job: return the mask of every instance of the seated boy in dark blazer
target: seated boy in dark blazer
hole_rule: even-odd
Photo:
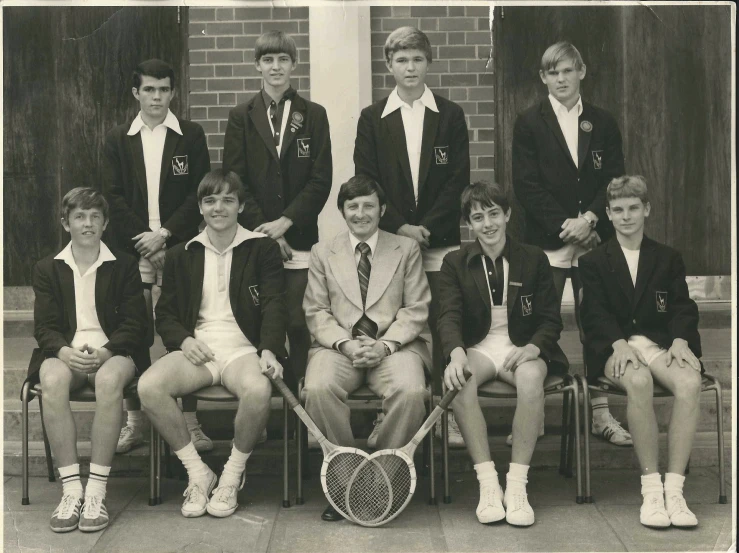
[[[644,236],[644,224],[651,210],[644,178],[640,176],[623,176],[612,180],[607,189],[607,214],[616,231],[615,237],[579,259],[583,288],[582,319],[586,342],[588,380],[593,381],[603,376],[627,393],[627,416],[637,456],[642,470],[641,483],[643,502],[640,513],[640,523],[651,527],[696,526],[697,519],[687,506],[682,493],[685,469],[689,459],[698,418],[702,367],[697,304],[689,297],[684,263],[679,252]],[[674,401],[668,433],[668,465],[663,485],[658,469],[658,428],[653,407],[653,380],[673,393]]]
[[[282,261],[277,243],[263,234],[249,231],[237,224],[237,216],[244,208],[244,188],[236,173],[214,170],[204,177],[197,190],[198,205],[207,227],[188,243],[178,245],[167,252],[160,300],[156,307],[156,327],[169,353],[156,362],[139,382],[138,391],[144,411],[184,465],[189,481],[181,511],[184,517],[200,517],[207,511],[217,517],[227,517],[237,509],[237,492],[243,487],[246,462],[266,425],[269,416],[271,381],[264,373],[271,368],[278,377],[284,371],[277,357],[287,357],[284,346],[287,319]],[[176,399],[211,385],[221,385],[238,398],[232,451],[212,498],[208,499],[217,481],[216,475],[204,464],[194,446]]]
[[[544,380],[547,374],[566,374],[569,363],[557,343],[562,329],[558,298],[547,256],[537,247],[518,243],[505,233],[511,212],[508,199],[500,185],[477,181],[466,188],[461,195],[461,210],[475,241],[445,256],[440,272],[440,313],[438,327],[444,354],[449,361],[444,376],[445,387],[461,389],[452,405],[480,484],[480,501],[475,513],[482,524],[504,519],[511,525],[528,526],[535,522],[534,513],[527,499],[526,489],[528,469],[544,414]],[[490,453],[485,421],[479,405],[477,387],[495,377],[517,388],[517,405],[513,423],[513,449],[504,497]],[[465,385],[463,374],[465,367],[473,374]]]
[[[124,388],[150,364],[146,339],[146,308],[136,258],[120,251],[110,249],[100,240],[109,220],[109,206],[103,195],[94,189],[78,187],[67,193],[62,200],[62,226],[71,236],[71,241],[62,251],[39,261],[33,270],[34,308],[34,334],[42,354],[35,353],[27,377],[33,382],[40,380],[43,390],[44,422],[63,485],[63,498],[51,517],[50,525],[53,532],[68,532],[78,528],[86,532],[101,530],[108,525],[109,519],[105,502],[107,481],[122,420],[122,398]],[[96,401],[91,440],[92,448],[89,479],[83,496],[77,450],[75,423],[70,406],[69,393],[89,383],[95,390]]]

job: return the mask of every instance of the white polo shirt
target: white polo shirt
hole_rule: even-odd
[[[162,158],[168,128],[181,135],[183,134],[176,116],[169,109],[164,122],[151,129],[146,125],[141,117],[141,111],[132,123],[127,134],[133,136],[140,132],[142,142],[147,184],[147,199],[149,222],[149,228],[153,231],[158,230],[161,226],[159,206],[160,179],[163,162]]]
[[[117,260],[105,243],[100,242],[100,251],[97,259],[84,274],[81,274],[73,255],[71,242],[54,258],[64,261],[72,270],[74,277],[74,287],[76,326],[76,331],[70,345],[75,349],[86,344],[94,348],[99,348],[105,345],[109,340],[100,324],[96,309],[95,291],[97,270],[104,262]]]
[[[548,97],[566,141],[569,151],[576,166],[579,166],[578,151],[578,132],[579,118],[583,109],[582,100],[580,95],[576,104],[570,111],[554,97],[550,94]]]

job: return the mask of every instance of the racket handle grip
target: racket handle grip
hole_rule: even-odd
[[[455,387],[446,393],[443,397],[438,405],[440,407],[445,411],[454,399],[459,391]],[[472,375],[470,371],[465,367],[463,374],[466,383]]]
[[[300,405],[298,400],[284,382],[281,378],[274,376],[274,372],[270,370],[266,373],[270,378],[279,391],[287,401],[291,408],[294,409]]]

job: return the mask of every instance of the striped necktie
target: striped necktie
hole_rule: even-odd
[[[371,267],[368,256],[371,251],[370,247],[363,241],[356,246],[360,253],[360,259],[357,268],[358,276],[363,307],[365,306],[368,287],[371,271]],[[378,329],[377,324],[370,319],[365,313],[353,327],[352,336],[355,338],[360,335],[364,335],[376,340]]]

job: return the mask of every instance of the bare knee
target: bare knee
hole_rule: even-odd
[[[95,395],[97,401],[114,401],[122,399],[125,380],[123,375],[116,371],[99,371],[95,378]]]
[[[626,390],[629,397],[638,400],[646,400],[651,402],[653,395],[653,379],[651,373],[647,367],[642,366],[637,370],[632,371],[630,378],[625,383]]]
[[[515,378],[517,399],[518,403],[525,402],[541,402],[544,398],[544,391],[543,384],[546,373],[546,366],[543,361],[535,361],[519,366],[516,370]]]
[[[44,400],[53,399],[60,396],[67,396],[68,394],[72,378],[71,369],[59,359],[51,358],[44,361],[41,366],[39,375],[42,388],[44,392]]]
[[[687,368],[680,369],[680,377],[675,379],[675,389],[673,395],[677,398],[687,400],[698,400],[701,390],[701,376],[698,372]]]
[[[239,397],[239,401],[244,403],[249,406],[268,406],[272,392],[272,388],[269,378],[263,375],[243,380],[240,384],[240,390],[236,393]]]
[[[166,394],[164,390],[164,384],[158,376],[149,368],[138,381],[137,391],[141,405],[144,410],[149,410],[150,407],[155,404]]]

